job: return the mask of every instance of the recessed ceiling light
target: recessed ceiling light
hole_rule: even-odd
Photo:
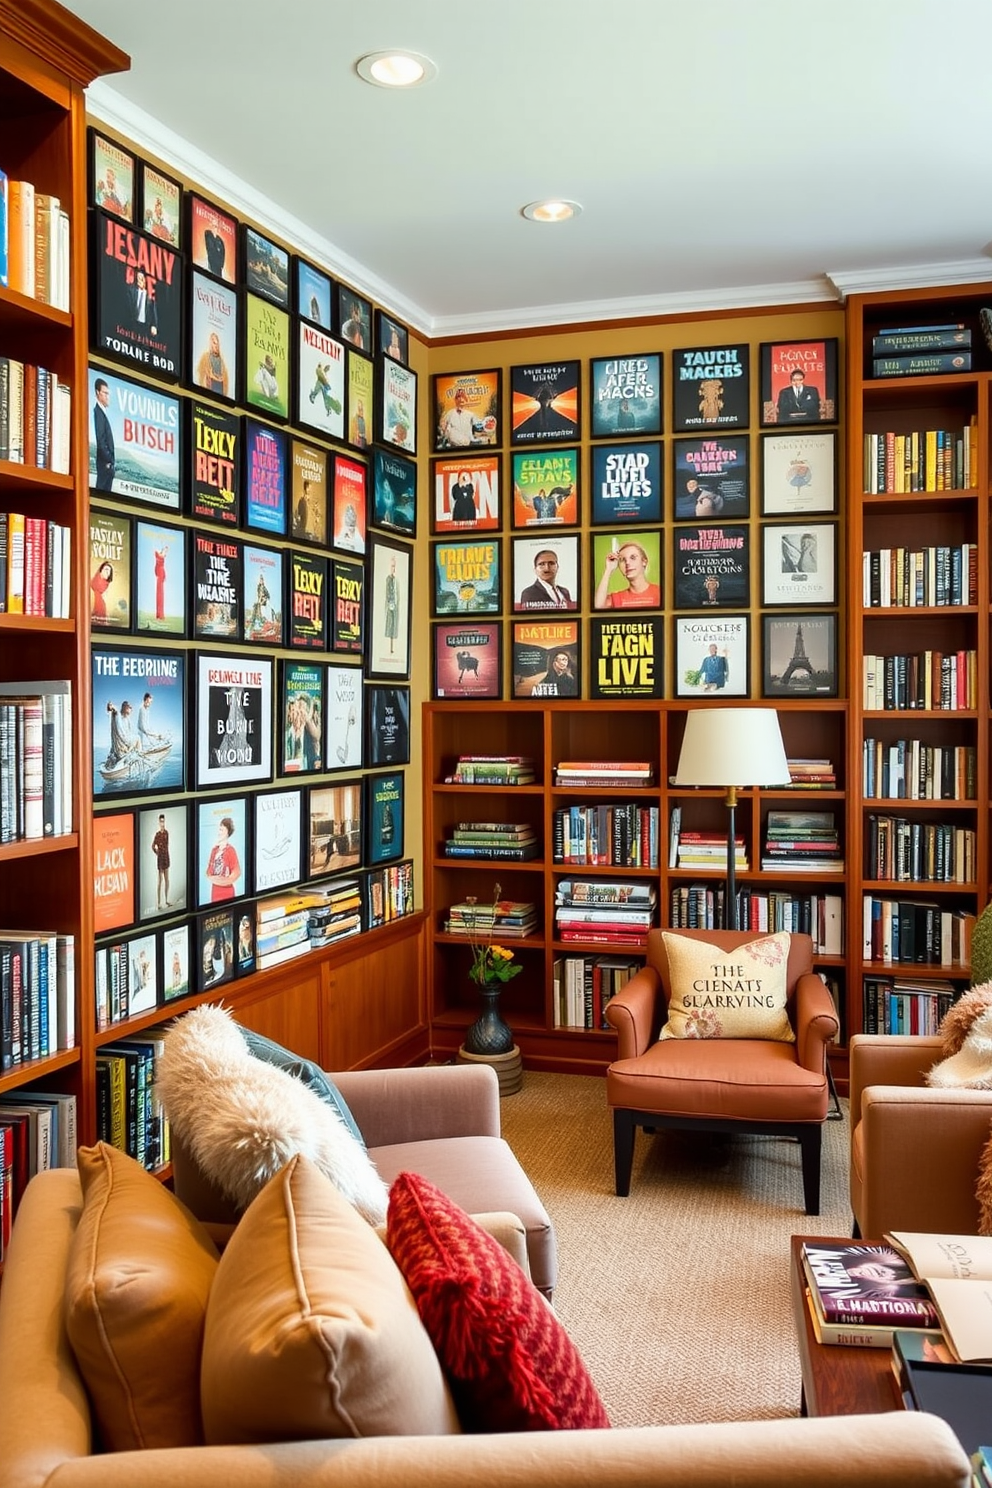
[[[530,203],[522,209],[522,215],[529,220],[545,223],[562,222],[579,215],[583,209],[580,204],[573,201],[559,199]]]
[[[395,51],[377,51],[361,57],[356,64],[356,69],[360,77],[373,85],[392,88],[411,87],[431,81],[437,75],[437,66],[428,58],[418,53]]]

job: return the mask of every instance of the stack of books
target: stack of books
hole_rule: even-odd
[[[467,821],[458,823],[444,843],[444,856],[466,858],[528,860],[538,856],[539,848],[537,833],[529,823]]]
[[[819,1343],[866,1347],[890,1348],[895,1329],[940,1331],[940,1318],[927,1288],[918,1282],[909,1263],[889,1244],[869,1244],[859,1241],[837,1242],[808,1241],[802,1245],[801,1260],[814,1333]]]
[[[728,853],[727,833],[685,830],[680,830],[678,837],[675,866],[680,868],[709,869],[716,873],[726,872]],[[743,836],[735,836],[735,869],[747,871],[748,866],[747,855]]]
[[[497,786],[510,785],[525,785],[535,783],[536,775],[533,759],[522,755],[459,755],[453,774],[445,776],[445,784]]]
[[[323,887],[272,896],[259,900],[256,906],[256,958],[258,969],[266,969],[307,953],[311,948],[310,930],[311,912],[341,908],[338,895],[349,896],[343,885],[351,881],[336,881]]]
[[[589,941],[600,944],[644,948],[648,931],[655,922],[656,890],[653,884],[643,881],[625,882],[564,879],[557,884],[555,897],[557,934],[562,941]]]
[[[789,770],[791,788],[814,790],[834,790],[837,786],[836,774],[831,760],[824,758],[789,758],[787,762]]]
[[[779,872],[815,871],[821,873],[842,873],[844,868],[834,812],[804,812],[770,811],[767,818],[765,847],[761,865],[763,870]]]
[[[361,896],[361,887],[358,879],[354,878],[337,879],[323,888],[325,902],[307,909],[307,936],[312,947],[320,947],[360,933],[362,929]]]
[[[586,761],[562,761],[556,767],[556,785],[572,787],[642,788],[651,785],[653,778],[653,768],[649,762],[639,761],[615,761],[590,760]]]
[[[485,940],[492,934],[494,940],[525,938],[537,928],[537,907],[533,902],[502,900],[495,903],[463,902],[452,904],[449,908],[444,928],[449,934]]]

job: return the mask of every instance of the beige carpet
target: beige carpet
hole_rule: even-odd
[[[554,1306],[586,1362],[615,1426],[783,1417],[798,1414],[800,1375],[788,1288],[789,1237],[794,1233],[848,1235],[851,1221],[847,1195],[848,1119],[825,1122],[821,1215],[804,1215],[798,1143],[761,1137],[705,1137],[688,1133],[637,1134],[631,1196],[617,1199],[613,1187],[612,1126],[601,1078],[525,1072],[522,1091],[501,1101],[503,1131],[536,1186],[556,1226],[561,1268]]]

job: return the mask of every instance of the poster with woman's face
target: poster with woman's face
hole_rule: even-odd
[[[196,806],[197,820],[196,845],[196,901],[199,906],[222,903],[231,899],[245,897],[249,865],[247,841],[247,802],[245,796],[231,796],[215,800],[198,802]]]

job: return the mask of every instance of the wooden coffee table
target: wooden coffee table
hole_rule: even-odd
[[[902,1402],[891,1365],[891,1349],[821,1344],[816,1339],[805,1294],[805,1282],[801,1259],[801,1246],[808,1242],[830,1245],[850,1243],[850,1237],[793,1236],[791,1240],[790,1283],[802,1374],[801,1410],[803,1415],[822,1416],[885,1412],[902,1409]]]

